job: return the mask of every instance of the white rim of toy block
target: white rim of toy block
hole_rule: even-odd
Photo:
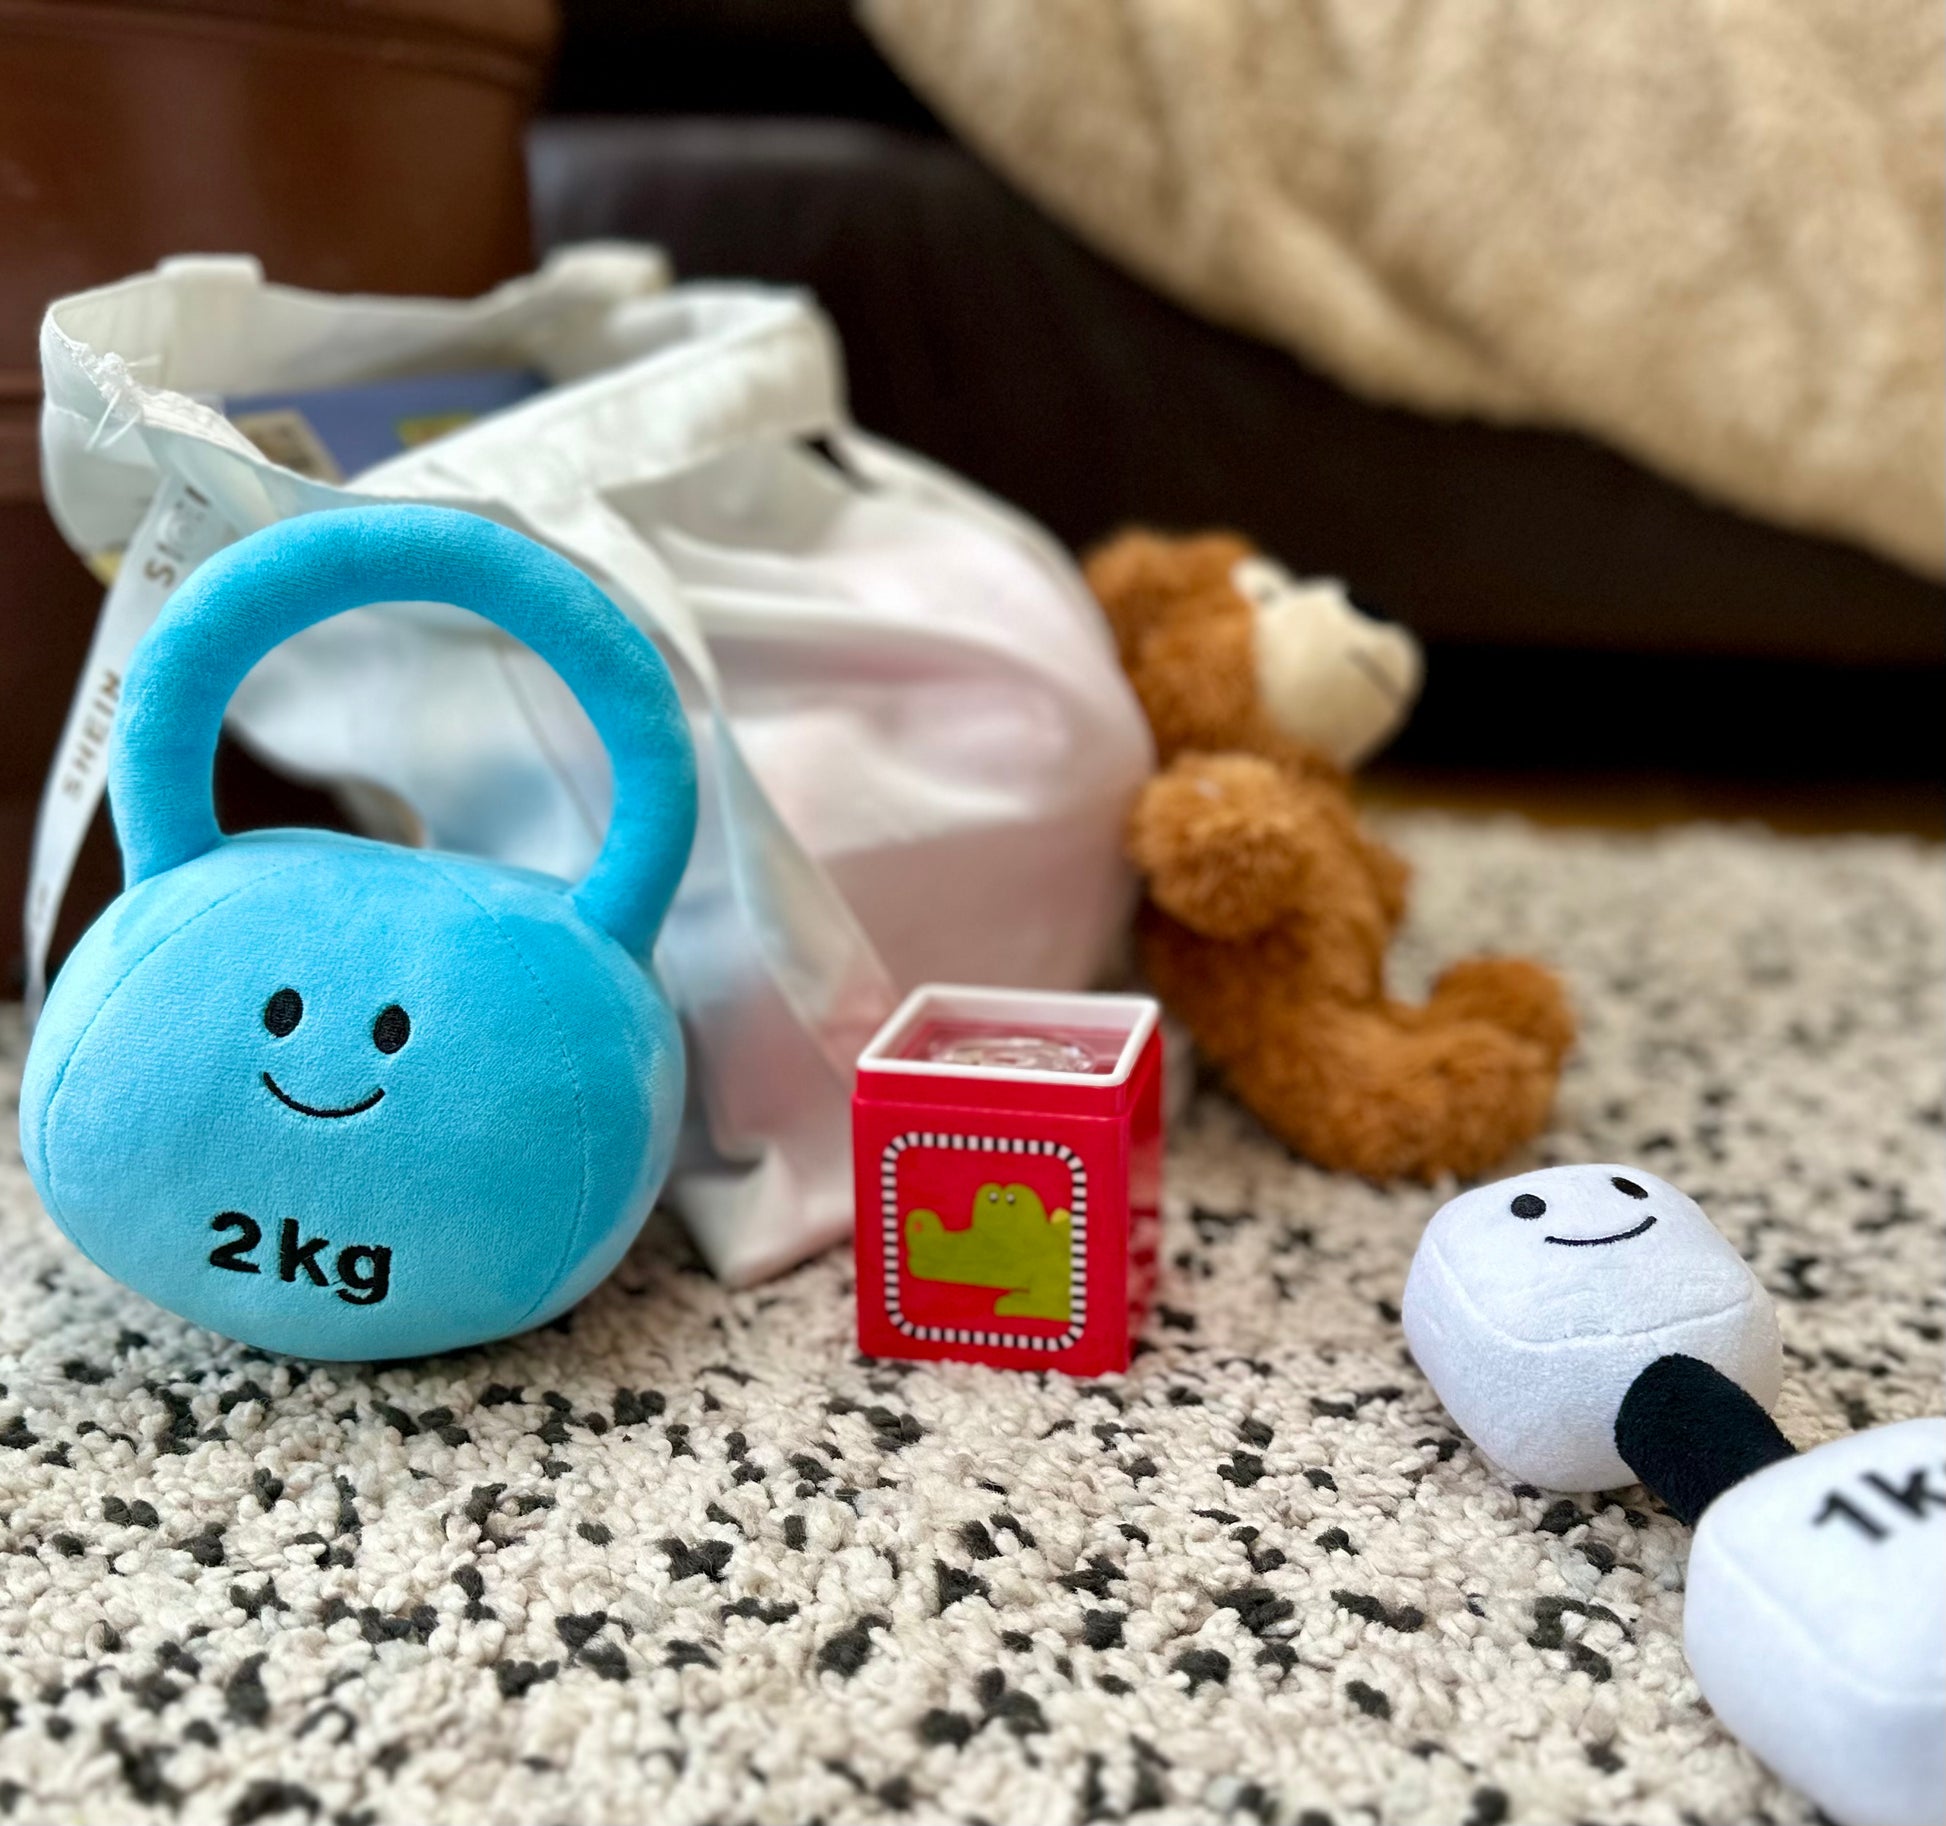
[[[884,1300],[887,1317],[901,1334],[915,1340],[1052,1353],[1068,1349],[1081,1338],[1087,1323],[1086,1252],[1088,1190],[1085,1164],[1073,1150],[1059,1142],[929,1131],[908,1131],[889,1140],[881,1155],[882,1225],[884,1256]],[[900,1215],[898,1210],[897,1175],[900,1156],[914,1145],[959,1151],[1009,1153],[1059,1158],[1070,1172],[1070,1322],[1060,1334],[1028,1334],[994,1329],[921,1325],[905,1317],[900,1299]]]
[[[1106,1088],[1126,1083],[1159,1019],[1158,1003],[1146,996],[987,988],[929,983],[909,995],[860,1054],[857,1068],[862,1072],[928,1077],[976,1077],[991,1082]],[[896,1048],[923,1019],[984,1021],[1027,1028],[1046,1023],[1122,1036],[1122,1044],[1111,1072],[1070,1073],[909,1060],[892,1056]]]

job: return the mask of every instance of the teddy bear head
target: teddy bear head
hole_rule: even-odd
[[[1176,539],[1139,530],[1121,534],[1088,560],[1087,580],[1109,616],[1123,666],[1144,709],[1164,764],[1181,751],[1248,751],[1283,760],[1322,758],[1338,768],[1354,767],[1396,733],[1416,697],[1424,671],[1419,645],[1404,629],[1360,613],[1336,580],[1301,581],[1239,537],[1223,533]]]

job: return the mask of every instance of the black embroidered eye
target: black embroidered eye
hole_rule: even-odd
[[[1536,1219],[1543,1215],[1547,1208],[1544,1199],[1530,1193],[1524,1193],[1512,1199],[1510,1208],[1513,1214],[1522,1219]]]
[[[1620,1176],[1611,1178],[1611,1183],[1615,1188],[1631,1198],[1646,1199],[1649,1195],[1643,1187],[1629,1179]]]
[[[275,992],[266,1003],[262,1013],[263,1024],[272,1035],[280,1039],[287,1036],[297,1027],[303,1016],[303,1001],[298,992],[291,988],[284,987]]]
[[[373,1042],[380,1051],[387,1054],[396,1053],[406,1044],[411,1032],[411,1023],[406,1011],[396,1003],[382,1009],[373,1025]]]

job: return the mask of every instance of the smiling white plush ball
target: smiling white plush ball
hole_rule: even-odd
[[[1592,1491],[1632,1484],[1637,1478],[1616,1451],[1616,1414],[1633,1379],[1655,1358],[1677,1352],[1710,1363],[1769,1409],[1782,1382],[1780,1345],[1773,1303],[1743,1260],[1691,1199],[1662,1179],[1627,1165],[1576,1165],[1532,1172],[1471,1190],[1448,1202],[1430,1221],[1414,1257],[1403,1300],[1403,1326],[1412,1353],[1456,1423],[1512,1478],[1552,1490]]]

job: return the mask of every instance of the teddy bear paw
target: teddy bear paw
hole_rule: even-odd
[[[1541,966],[1523,958],[1486,956],[1456,962],[1438,977],[1426,1009],[1435,1020],[1477,1020],[1537,1044],[1552,1065],[1558,1065],[1573,1044],[1577,1031],[1567,995],[1557,975]]]

